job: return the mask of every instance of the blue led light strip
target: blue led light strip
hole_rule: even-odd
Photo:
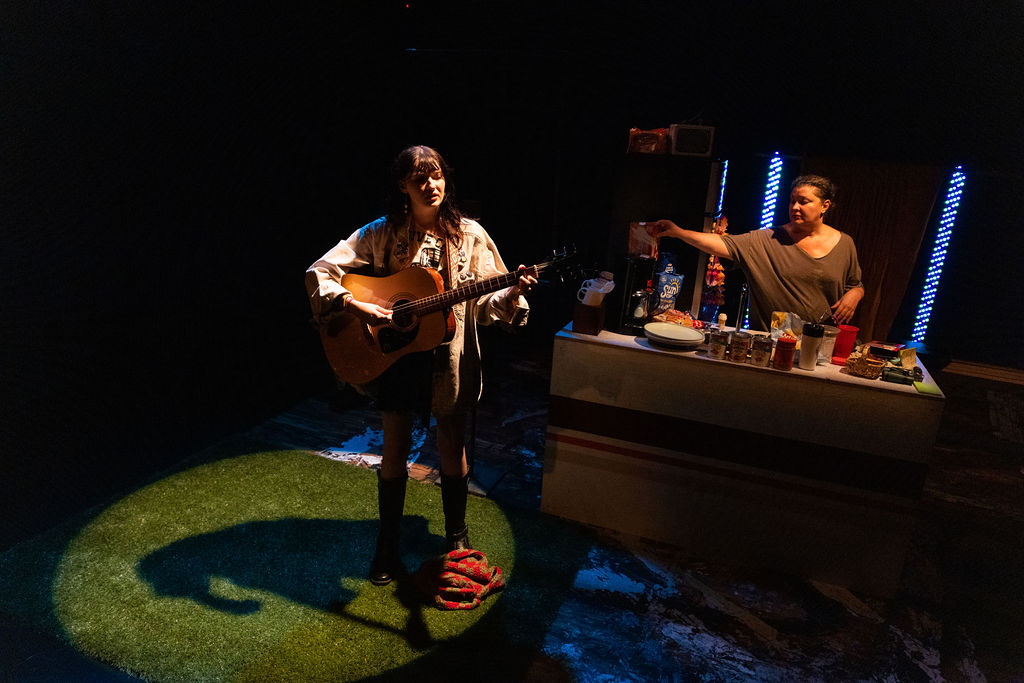
[[[773,155],[770,162],[763,201],[760,228],[769,228],[773,227],[775,214],[782,171],[783,160],[781,155],[777,150]],[[743,327],[749,329],[749,297],[744,315]]]
[[[940,220],[939,228],[925,280],[911,339],[916,342],[924,342],[929,321],[940,280],[943,265],[955,222],[966,177],[961,166],[957,166],[951,177],[947,191],[945,203]]]
[[[783,162],[780,153],[776,151],[771,159],[764,196],[760,227],[763,228],[769,228],[773,226],[776,206]]]
[[[720,183],[720,192],[717,205],[716,216],[720,216],[723,210],[726,185],[729,161],[724,159]]]

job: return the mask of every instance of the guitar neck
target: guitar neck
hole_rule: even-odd
[[[512,286],[518,281],[520,274],[519,270],[478,281],[414,301],[410,304],[418,314],[424,314],[452,308],[455,304]],[[542,266],[532,266],[525,269],[526,274],[537,277]]]

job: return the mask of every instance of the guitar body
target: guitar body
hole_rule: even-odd
[[[343,275],[341,283],[360,302],[370,302],[393,311],[392,322],[375,326],[367,325],[350,313],[340,312],[319,327],[322,344],[329,363],[338,378],[350,384],[365,384],[376,378],[407,353],[431,350],[453,337],[455,330],[454,305],[515,285],[522,273],[538,277],[540,272],[565,262],[573,254],[562,252],[547,262],[482,279],[451,290],[445,290],[443,278],[436,270],[422,267],[411,267],[390,276],[374,277],[352,274]]]
[[[376,378],[400,358],[410,353],[431,350],[453,336],[455,327],[452,311],[444,309],[420,315],[396,313],[393,323],[376,326],[367,325],[350,313],[341,312],[320,327],[321,341],[329,364],[338,378],[350,384],[364,384]],[[377,277],[349,274],[344,275],[340,283],[359,301],[370,302],[388,309],[440,294],[444,291],[443,277],[435,270],[422,267],[411,267],[389,276]]]

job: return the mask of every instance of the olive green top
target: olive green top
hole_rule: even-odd
[[[769,330],[772,311],[792,312],[804,320],[816,321],[850,289],[861,286],[861,271],[854,242],[848,234],[841,233],[840,240],[829,253],[819,258],[812,257],[792,241],[784,228],[761,229],[738,235],[722,235],[733,264],[745,273],[750,291],[750,329]]]

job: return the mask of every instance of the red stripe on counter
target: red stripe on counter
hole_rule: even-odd
[[[712,460],[879,493],[916,500],[920,498],[928,465],[889,458],[855,450],[832,447],[679,418],[632,410],[557,396],[550,396],[549,425],[608,438],[672,451],[683,452]],[[677,459],[647,453],[644,457],[663,458],[666,464],[681,464]],[[625,449],[622,454],[634,457],[643,452]],[[604,451],[615,447],[599,444]]]

